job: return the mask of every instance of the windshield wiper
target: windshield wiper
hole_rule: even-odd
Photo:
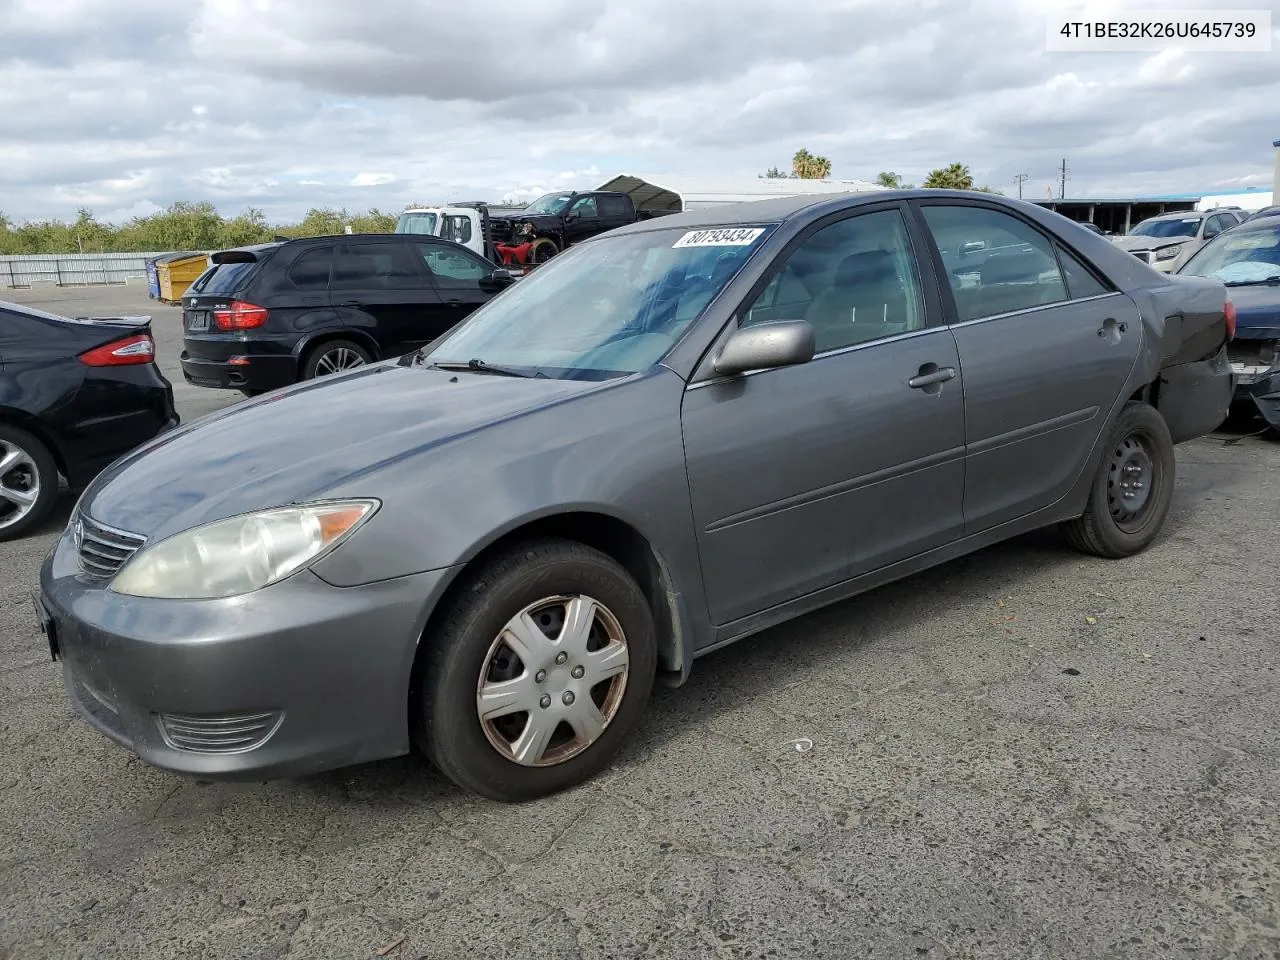
[[[1253,280],[1225,281],[1224,285],[1230,287],[1236,286],[1268,284],[1269,285],[1280,285],[1280,274],[1276,274],[1263,279]]]
[[[523,378],[547,378],[540,370],[532,373],[509,367],[489,364],[478,357],[465,362],[435,362],[430,365],[441,370],[467,370],[505,376]]]

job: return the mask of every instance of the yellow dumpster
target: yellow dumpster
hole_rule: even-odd
[[[157,258],[155,263],[159,292],[158,299],[166,303],[173,304],[178,303],[190,284],[204,272],[208,264],[207,253],[182,253]]]

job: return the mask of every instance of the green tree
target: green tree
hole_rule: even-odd
[[[792,177],[807,179],[825,179],[830,176],[832,165],[828,158],[812,154],[805,148],[801,148],[794,154],[792,164]]]
[[[788,176],[775,166],[771,166],[764,174],[760,175],[760,178],[775,179],[785,178]]]
[[[881,172],[876,176],[875,181],[878,185],[890,189],[912,189],[914,185],[905,183],[900,175],[895,172],[890,171]]]
[[[924,188],[934,188],[960,190],[971,190],[975,189],[972,176],[968,167],[960,163],[951,163],[947,167],[935,169],[930,172],[923,182]]]
[[[342,234],[349,225],[354,233],[393,232],[397,216],[375,208],[360,213],[319,208],[310,210],[299,224],[270,224],[261,209],[251,208],[225,219],[210,202],[178,202],[163,210],[146,216],[136,217],[119,227],[98,221],[89,209],[80,209],[74,221],[39,220],[16,224],[0,213],[0,254],[37,254],[117,252],[206,251],[269,241],[277,234],[294,237]]]

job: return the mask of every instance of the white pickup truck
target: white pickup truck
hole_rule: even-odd
[[[433,236],[457,242],[483,257],[490,259],[483,227],[483,208],[479,205],[467,206],[416,207],[405,210],[400,216],[394,232]]]

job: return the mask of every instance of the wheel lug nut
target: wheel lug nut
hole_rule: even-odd
[[[563,694],[562,701],[566,706],[572,705],[575,699],[575,694],[571,691],[567,691]]]
[[[541,708],[545,709],[550,707],[552,700],[551,695],[544,695],[540,699],[539,703]]]
[[[575,679],[580,679],[584,676],[585,670],[580,664],[579,666],[575,666],[571,672],[571,676]]]
[[[546,678],[546,670],[538,670],[535,676],[535,681],[540,684],[544,682]]]
[[[562,651],[556,655],[555,660],[555,664],[564,664],[568,658],[567,653]]]

